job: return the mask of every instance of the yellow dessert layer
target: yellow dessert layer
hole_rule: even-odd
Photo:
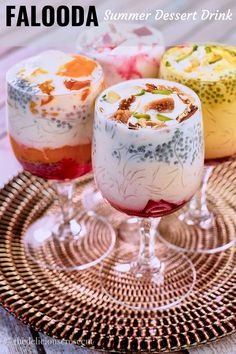
[[[162,60],[160,72],[160,76],[165,79],[178,82],[190,87],[198,94],[202,102],[204,126],[205,148],[205,159],[220,158],[230,156],[236,153],[236,55],[225,54],[220,50],[214,51],[224,58],[215,62],[213,67],[208,66],[208,70],[211,70],[211,80],[204,80],[201,74],[204,72],[203,63],[201,67],[196,68],[192,59],[194,73],[184,70],[177,69],[173,62],[177,58],[183,58],[183,48],[175,47],[166,52]],[[191,56],[181,60],[191,61]],[[226,64],[226,58],[229,65]],[[184,50],[187,54],[187,49]],[[208,53],[206,53],[208,58]]]

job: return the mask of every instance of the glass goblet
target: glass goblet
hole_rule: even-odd
[[[105,22],[99,25],[99,29],[89,29],[81,32],[77,39],[77,49],[79,53],[85,54],[97,60],[104,70],[106,87],[129,79],[151,77],[158,77],[161,58],[165,49],[164,39],[162,33],[155,28],[138,24],[118,24]],[[131,218],[125,218],[121,223],[117,231],[118,238],[130,243],[130,237],[138,228],[138,219],[133,217]],[[95,211],[101,199],[98,192],[90,189],[84,195],[85,208]]]
[[[187,87],[169,81],[154,79],[140,79],[127,81],[108,88],[96,100],[93,145],[93,166],[96,183],[104,198],[116,209],[128,215],[139,218],[139,226],[140,248],[137,257],[129,248],[127,243],[114,251],[113,255],[109,260],[104,262],[100,275],[103,289],[109,296],[119,303],[135,309],[151,310],[156,309],[163,310],[176,305],[184,299],[191,291],[194,285],[196,275],[192,262],[182,252],[177,253],[164,244],[158,243],[156,248],[157,229],[161,217],[172,213],[182,207],[194,194],[200,185],[203,169],[204,156],[201,106],[197,95]],[[173,98],[177,110],[181,104],[178,97],[179,90],[191,96],[196,106],[190,118],[180,122],[174,121],[169,117],[169,124],[160,124],[155,120],[156,112],[152,110],[147,115],[147,106],[163,108],[158,106],[158,102],[169,102]],[[119,100],[112,104],[105,100],[110,91],[115,92]],[[141,117],[145,117],[148,123],[140,122]],[[136,115],[138,124],[133,124]],[[146,108],[146,113],[140,113]]]
[[[111,250],[115,242],[115,235],[111,226],[103,219],[84,212],[81,207],[73,202],[74,189],[78,178],[92,171],[91,158],[91,148],[94,100],[103,88],[103,74],[100,65],[86,57],[55,51],[47,51],[13,66],[7,73],[8,103],[8,122],[9,136],[14,154],[24,169],[33,175],[47,180],[54,189],[60,206],[59,211],[48,213],[34,222],[28,229],[24,238],[24,246],[28,255],[42,267],[67,270],[84,269],[96,264],[104,258]]]
[[[179,250],[204,253],[213,253],[225,250],[230,247],[235,243],[235,232],[230,232],[224,233],[223,230],[227,228],[227,220],[221,213],[217,213],[213,203],[208,203],[208,183],[217,160],[217,164],[223,163],[226,158],[233,158],[236,152],[236,125],[235,121],[236,105],[236,65],[234,59],[236,52],[236,46],[229,46],[218,43],[208,43],[202,44],[189,44],[169,49],[162,58],[160,74],[163,79],[170,79],[186,85],[192,89],[198,94],[202,104],[204,128],[205,154],[205,167],[201,187],[197,192],[188,205],[187,209],[179,215],[174,215],[167,218],[160,226],[161,230],[161,234],[164,240]],[[194,243],[190,240],[194,238]]]

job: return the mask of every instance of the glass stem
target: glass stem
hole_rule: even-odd
[[[75,213],[74,210],[73,203],[74,183],[70,181],[66,182],[62,181],[64,182],[53,182],[53,186],[56,191],[59,203],[60,208],[62,213],[63,223],[66,224],[70,222]]]
[[[62,217],[58,231],[54,236],[60,239],[72,238],[76,240],[86,235],[86,225],[82,222],[78,221],[77,212],[73,205],[74,183],[70,181],[66,182],[53,182],[53,186],[57,194],[58,199]]]
[[[192,216],[195,217],[199,218],[204,217],[211,215],[211,213],[208,208],[207,203],[207,197],[206,195],[209,178],[212,172],[213,167],[209,166],[205,166],[204,168],[204,172],[200,189],[197,192],[190,202],[189,205],[189,210]]]
[[[149,276],[154,277],[156,281],[162,281],[163,277],[163,273],[164,267],[162,262],[158,258],[155,253],[155,244],[157,232],[157,228],[161,218],[141,218],[140,221],[140,246],[138,258],[133,267],[133,272],[137,277],[141,277],[149,275]]]

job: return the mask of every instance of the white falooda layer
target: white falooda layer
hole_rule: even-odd
[[[93,123],[94,115],[94,102],[96,97],[100,92],[102,88],[102,84],[97,89],[97,91],[90,95],[86,101],[82,103],[80,100],[80,94],[72,94],[65,96],[58,96],[47,106],[51,105],[54,111],[54,105],[60,106],[60,114],[56,118],[50,117],[50,118],[32,114],[32,113],[27,105],[24,112],[21,106],[20,107],[16,105],[10,100],[8,104],[8,125],[9,133],[17,142],[27,146],[40,149],[45,148],[58,148],[66,145],[73,146],[90,143],[92,138]]]
[[[38,56],[28,59],[14,66],[7,74],[8,90],[8,111],[9,133],[17,142],[27,146],[41,149],[44,148],[58,148],[67,145],[73,146],[81,144],[87,144],[91,142],[92,134],[94,103],[95,99],[102,89],[103,85],[103,75],[101,67],[95,63],[95,67],[91,75],[74,78],[56,74],[59,68],[73,59],[71,55],[56,51],[50,51],[42,53]],[[71,79],[73,84],[74,81],[89,82],[81,89],[67,89],[64,82]],[[46,94],[40,90],[39,85],[46,82],[47,84],[46,88],[55,87],[52,91]],[[88,94],[85,93],[88,88],[89,90]],[[31,74],[36,72],[36,76]]]
[[[181,123],[158,129],[141,128],[137,130],[130,130],[127,125],[107,118],[107,112],[100,112],[100,99],[103,94],[97,100],[95,115],[93,155],[93,165],[96,181],[105,198],[116,205],[127,209],[140,211],[144,209],[149,201],[158,201],[163,200],[170,203],[180,204],[190,199],[196,191],[201,181],[204,157],[201,109],[199,99],[191,90],[186,88],[187,92],[194,96],[198,109],[192,117]],[[148,80],[149,83],[157,84],[170,84],[170,82],[161,80]],[[133,83],[139,85],[141,80],[127,82],[124,86]],[[175,84],[183,90],[184,86]],[[116,85],[111,89],[116,91]]]
[[[83,144],[88,144],[91,140],[92,135],[93,115],[92,109],[86,108],[86,119],[80,118],[67,118],[64,120],[49,119],[42,117],[35,118],[32,114],[28,114],[27,119],[24,115],[20,115],[18,110],[13,107],[8,107],[8,116],[9,134],[19,143],[31,147],[40,149],[47,148],[58,148],[67,145],[73,146]]]

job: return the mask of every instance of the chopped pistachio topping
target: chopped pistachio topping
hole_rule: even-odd
[[[157,119],[160,121],[164,122],[168,121],[173,120],[173,119],[161,114],[157,114]]]
[[[145,94],[145,90],[143,88],[139,93],[134,96],[141,96]]]
[[[189,57],[192,53],[198,49],[198,46],[196,45],[194,45],[189,53],[187,53],[181,56],[180,58],[176,59],[176,62],[179,62]]]
[[[155,90],[157,89],[154,90],[150,93],[154,94],[169,95],[173,92],[169,90]]]
[[[205,48],[205,52],[207,53],[211,53],[211,47],[207,46]]]
[[[149,114],[142,113],[144,114],[140,113],[141,114],[137,113],[134,113],[133,116],[134,117],[138,119],[143,118],[147,120],[151,120],[149,119],[151,118]]]

